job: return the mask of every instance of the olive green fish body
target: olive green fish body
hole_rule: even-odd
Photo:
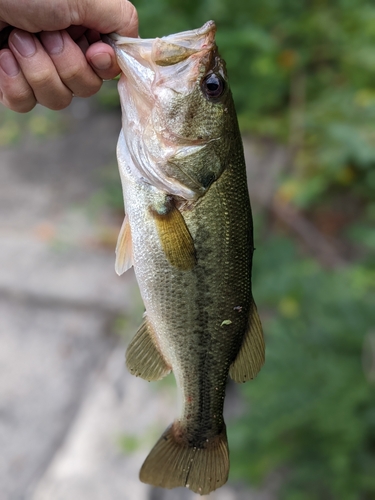
[[[156,333],[162,351],[172,369],[183,396],[184,408],[180,424],[188,430],[195,445],[199,445],[200,433],[205,440],[223,427],[222,408],[228,371],[240,348],[246,329],[251,299],[251,260],[252,246],[251,215],[243,169],[238,173],[235,165],[230,165],[218,181],[212,185],[207,194],[194,206],[181,211],[195,245],[196,265],[190,270],[179,270],[170,264],[161,245],[154,216],[149,208],[158,202],[152,190],[132,184],[125,189],[130,226],[140,229],[133,232],[134,267],[146,308],[148,321]],[[242,194],[239,184],[239,173],[242,174]]]
[[[142,119],[142,106],[146,107],[147,95],[139,104],[136,93],[132,96],[131,68],[136,72],[144,71],[137,65],[141,59],[134,46],[126,49],[138,60],[132,68],[124,63],[127,81],[119,85],[125,119],[117,148],[127,216],[120,234],[117,250],[117,269],[120,273],[133,264],[146,310],[144,322],[129,346],[127,353],[127,365],[131,372],[149,380],[156,380],[173,371],[181,397],[181,415],[163,435],[148,456],[141,470],[141,480],[159,486],[167,487],[186,486],[201,494],[206,494],[225,483],[229,468],[229,457],[223,411],[226,381],[229,375],[239,383],[255,377],[264,360],[264,342],[251,290],[251,273],[253,246],[252,221],[242,144],[232,99],[227,84],[218,97],[216,81],[209,76],[215,71],[219,78],[226,78],[225,70],[213,44],[214,24],[209,23],[199,30],[170,36],[164,48],[160,41],[152,42],[147,61],[155,75],[145,72],[141,77],[164,88],[171,79],[176,86],[173,68],[184,63],[191,81],[181,94],[154,90],[154,100],[150,99],[150,111],[140,128],[145,146],[126,127]],[[137,107],[138,114],[128,110],[126,106]],[[159,74],[159,66],[168,71]],[[216,93],[213,98],[210,93],[213,88]]]

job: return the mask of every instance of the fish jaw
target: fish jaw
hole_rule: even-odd
[[[194,117],[201,98],[203,106],[208,104],[200,92],[201,81],[213,65],[226,78],[224,63],[218,57],[214,38],[216,29],[214,22],[210,21],[199,29],[155,39],[136,39],[112,35],[111,44],[114,48],[123,73],[119,82],[119,91],[122,108],[123,130],[127,131],[123,145],[128,150],[121,155],[128,158],[126,165],[139,182],[147,183],[166,193],[191,201],[203,196],[209,186],[207,179],[217,179],[221,173],[223,161],[216,161],[213,142],[220,140],[225,141],[224,126],[212,130],[210,123],[194,123]],[[217,170],[212,174],[195,172],[195,165],[202,165],[201,170],[206,169],[207,157]],[[223,110],[218,106],[212,123],[220,123]]]
[[[115,50],[121,69],[127,76],[134,75],[142,84],[147,86],[151,83],[152,73],[158,73],[158,69],[161,67],[167,68],[164,72],[160,72],[160,76],[170,76],[175,72],[171,67],[186,60],[194,54],[196,59],[200,59],[203,55],[210,52],[216,47],[215,38],[216,27],[214,21],[209,21],[201,28],[167,36],[161,38],[147,39],[124,37],[120,36],[115,33],[111,34],[108,41]],[[189,89],[191,85],[191,69],[184,66],[179,66],[179,80],[178,85],[180,88],[182,80],[186,88]],[[168,67],[171,69],[168,73]],[[171,83],[173,85],[173,77]]]

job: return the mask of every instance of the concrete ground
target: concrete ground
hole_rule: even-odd
[[[87,101],[75,100],[65,114],[67,132],[42,140],[25,137],[16,146],[2,148],[0,155],[0,500],[187,500],[197,497],[186,489],[168,491],[150,487],[139,482],[138,472],[145,455],[175,414],[175,395],[169,389],[170,382],[161,382],[158,386],[130,376],[124,367],[124,353],[127,340],[141,320],[142,306],[132,271],[119,278],[114,271],[114,247],[121,220],[104,207],[93,208],[92,198],[100,189],[102,171],[116,173],[115,148],[120,125],[119,112],[100,112]],[[209,496],[216,500],[267,499],[270,492],[252,492],[235,489],[230,484]],[[249,152],[255,157],[252,144]]]

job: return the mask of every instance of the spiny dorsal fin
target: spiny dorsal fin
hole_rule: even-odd
[[[171,368],[164,358],[157,344],[156,338],[151,327],[146,317],[127,349],[126,356],[126,364],[128,369],[133,375],[138,376],[149,381],[153,381],[160,380],[170,372]]]
[[[163,207],[163,210],[151,208],[151,212],[155,220],[158,233],[164,252],[171,265],[181,270],[188,270],[193,268],[196,263],[196,259],[194,242],[184,219],[179,210],[174,206],[173,201],[169,200]]]
[[[252,301],[249,317],[248,327],[244,337],[242,345],[238,354],[231,366],[229,372],[230,377],[237,383],[242,383],[254,378],[260,370],[265,361],[265,346],[261,322],[254,301]]]
[[[118,237],[116,248],[116,253],[115,270],[118,275],[120,275],[127,271],[133,264],[133,260],[132,241],[129,220],[126,214]]]
[[[206,495],[223,485],[227,481],[229,469],[229,454],[225,426],[222,433],[207,441],[204,447],[200,448],[189,444],[188,440],[177,436],[180,432],[178,422],[174,422],[163,434],[147,457],[140,471],[140,481],[164,488],[186,487],[201,495]]]

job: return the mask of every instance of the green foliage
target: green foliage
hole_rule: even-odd
[[[323,270],[313,261],[300,258],[293,244],[287,240],[273,238],[257,249],[256,256],[254,295],[263,312],[263,321],[267,342],[266,364],[255,381],[242,386],[248,414],[228,427],[232,453],[232,477],[261,482],[272,470],[280,468],[286,470],[284,483],[280,498],[299,500],[327,498],[341,500],[375,498],[375,406],[374,401],[375,349],[368,346],[375,346],[375,261],[355,265],[339,272]]]
[[[118,444],[121,450],[126,454],[130,454],[138,450],[142,444],[141,440],[138,436],[123,434],[118,439]]]
[[[227,62],[229,76],[239,115],[240,124],[243,131],[270,136],[286,142],[294,153],[293,168],[287,182],[292,178],[295,186],[290,200],[303,207],[316,203],[333,187],[354,191],[361,197],[368,199],[375,188],[375,176],[373,168],[375,160],[375,60],[374,56],[375,36],[375,4],[369,0],[252,0],[248,3],[241,0],[192,0],[188,2],[173,0],[134,0],[139,12],[141,37],[154,37],[200,26],[209,19],[214,19],[218,25],[217,40],[220,51]]]
[[[63,121],[60,116],[56,113],[40,106],[39,106],[32,111],[32,113],[26,114],[18,114],[11,111],[5,107],[1,108],[0,119],[0,147],[10,145],[18,142],[26,134],[41,138],[51,134],[60,132],[63,128]]]
[[[103,166],[103,169],[100,174],[101,188],[96,191],[91,197],[89,201],[89,208],[92,213],[97,214],[105,208],[109,208],[114,212],[118,212],[119,214],[123,214],[124,204],[120,178],[117,167],[111,166]]]
[[[100,92],[96,96],[96,101],[103,107],[107,109],[118,108],[120,104],[119,96],[117,88],[118,78],[110,81],[106,81],[102,87]]]

